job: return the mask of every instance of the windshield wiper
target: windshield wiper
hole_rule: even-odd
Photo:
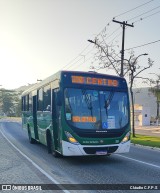
[[[111,102],[113,98],[114,94],[114,92],[110,92],[110,93],[107,99],[105,99],[105,94],[104,96],[104,100],[105,104],[104,107],[106,110],[106,115],[108,119],[108,110],[107,110],[109,105],[110,105]]]
[[[72,109],[71,104],[69,98],[68,89],[66,95],[66,96],[68,103],[68,110],[71,112],[68,112],[72,114]],[[66,111],[67,111],[67,110],[66,109]]]
[[[91,95],[90,97],[87,93],[86,95],[86,90],[82,90],[82,93],[85,97],[85,101],[87,105],[87,107],[90,111],[91,113],[92,118],[93,116],[93,108],[92,104]]]

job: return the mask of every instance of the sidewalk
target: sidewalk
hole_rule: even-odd
[[[18,191],[13,192],[25,193],[26,192],[24,188],[26,188],[25,185],[29,184],[28,188],[32,188],[38,184],[51,184],[52,182],[36,168],[11,145],[5,138],[3,135],[3,129],[0,123],[0,158],[1,156],[0,163],[0,189],[4,190],[8,190],[8,186],[10,188],[12,183],[12,186],[14,183],[14,188],[21,188],[23,189],[13,189]],[[32,189],[31,189],[30,193],[39,192]],[[50,192],[54,192],[52,191],[47,189],[47,193]],[[19,186],[15,184],[22,184],[22,186]],[[40,192],[46,192],[45,190],[41,190]],[[41,187],[37,186],[37,188],[41,189]],[[56,192],[62,192],[60,191],[54,191]],[[6,188],[7,186],[7,189],[3,189]]]
[[[160,126],[135,126],[135,133],[138,134],[146,135],[151,136],[160,137]]]

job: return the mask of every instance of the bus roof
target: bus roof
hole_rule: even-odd
[[[59,71],[56,73],[50,76],[43,80],[39,83],[38,83],[26,90],[22,93],[22,96],[24,96],[28,94],[33,91],[35,91],[44,86],[52,82],[57,81],[59,82],[61,75],[61,74],[68,73],[72,74],[72,73],[76,75],[76,74],[79,75],[77,74],[92,75],[107,76],[109,76],[111,78],[121,79],[125,79],[123,78],[118,76],[106,74],[99,73],[92,71],[85,72],[83,71],[66,71],[62,70],[64,71]]]
[[[58,72],[46,78],[39,83],[38,83],[26,90],[22,93],[22,96],[24,96],[35,90],[36,90],[44,86],[45,85],[46,85],[53,81],[58,80],[60,79],[61,71]]]

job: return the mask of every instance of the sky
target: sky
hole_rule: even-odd
[[[93,57],[96,48],[86,40],[90,39],[94,40],[97,35],[102,33],[106,33],[108,38],[105,43],[112,41],[121,51],[122,37],[122,29],[119,24],[112,22],[113,17],[119,21],[126,21],[131,24],[134,22],[134,27],[127,27],[125,33],[125,49],[130,48],[160,40],[160,29],[159,25],[160,17],[160,0],[101,0],[0,0],[0,82],[1,88],[12,89],[37,82],[37,79],[44,79],[60,70],[80,70],[89,71],[91,65],[97,65]],[[142,66],[147,66],[148,57],[154,61],[154,66],[142,75],[156,79],[156,75],[148,73],[160,74],[160,41],[148,45],[134,49],[136,55],[147,53],[149,54],[140,61]],[[103,73],[115,73],[105,69],[100,71]]]

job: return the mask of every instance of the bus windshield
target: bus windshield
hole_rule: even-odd
[[[127,93],[124,92],[96,90],[79,89],[71,88],[66,88],[64,92],[65,102],[65,116],[68,123],[73,126],[80,129],[104,130],[107,129],[120,129],[124,127],[128,124],[129,120],[129,110],[128,97]]]

